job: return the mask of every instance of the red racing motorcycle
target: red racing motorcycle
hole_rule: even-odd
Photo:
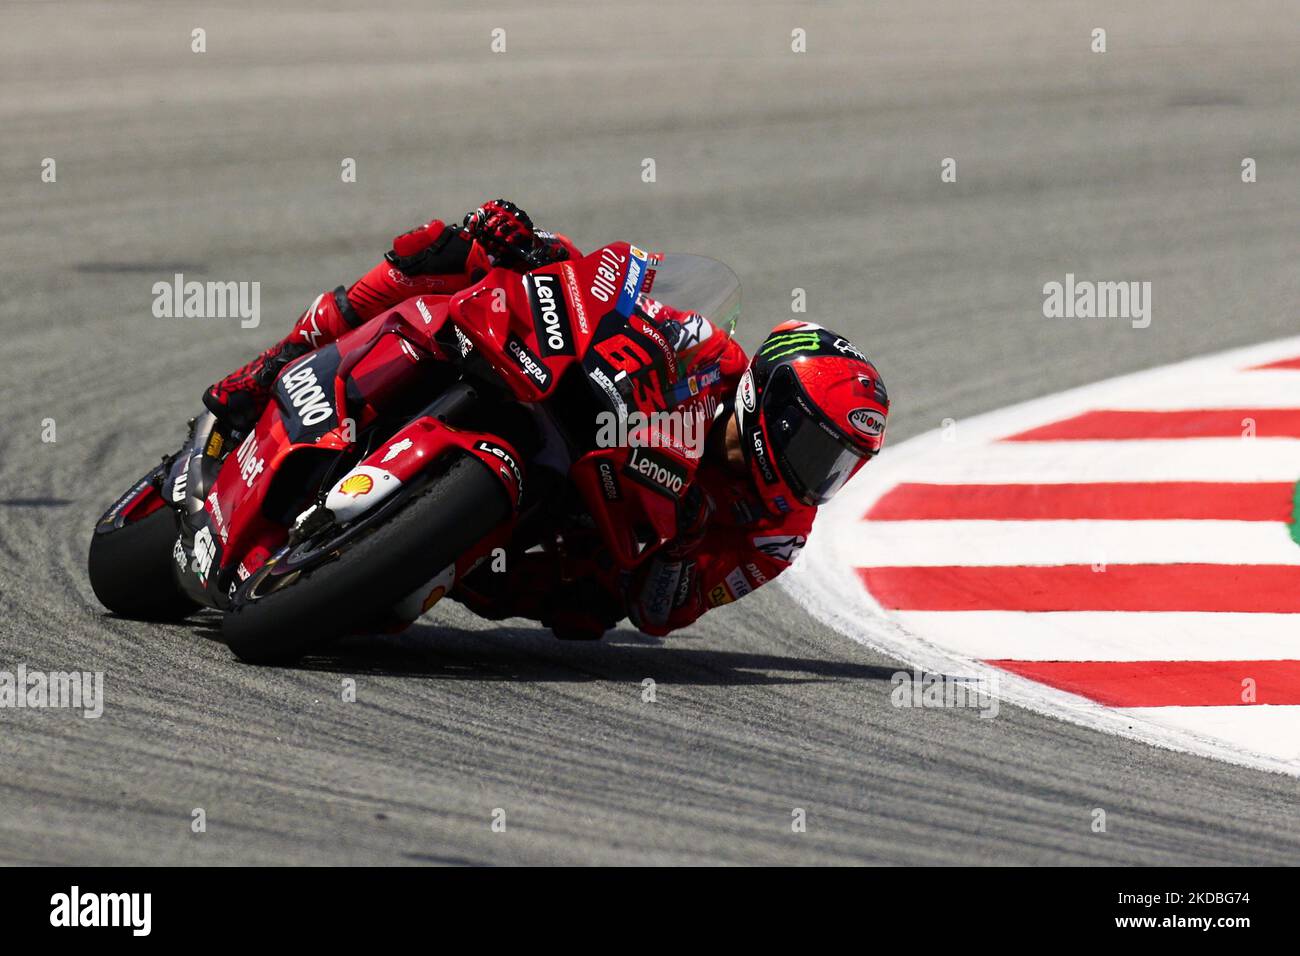
[[[222,637],[239,658],[254,663],[291,662],[313,648],[345,634],[404,627],[501,549],[555,548],[569,529],[595,535],[619,569],[633,570],[676,533],[676,502],[684,464],[668,448],[605,446],[598,439],[601,412],[624,422],[630,413],[663,410],[666,392],[693,386],[684,368],[656,330],[633,312],[638,296],[653,289],[655,299],[708,316],[729,335],[739,311],[739,280],[726,266],[705,257],[651,254],[619,241],[576,261],[556,263],[524,274],[499,267],[456,296],[415,296],[287,366],[276,382],[273,400],[248,434],[224,434],[208,412],[191,422],[187,444],[138,480],[98,521],[91,540],[88,574],[97,597],[109,610],[128,618],[175,621],[207,606],[223,612]]]

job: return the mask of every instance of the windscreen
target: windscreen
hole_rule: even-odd
[[[676,309],[701,313],[729,337],[733,334],[740,315],[741,303],[741,287],[739,278],[728,266],[714,259],[690,254],[664,253],[658,261],[651,261],[644,291],[652,298]]]

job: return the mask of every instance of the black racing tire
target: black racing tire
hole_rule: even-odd
[[[241,593],[223,621],[222,639],[243,662],[255,664],[291,664],[312,649],[355,631],[435,576],[509,516],[511,506],[503,483],[478,459],[466,454],[455,459],[447,470],[363,535],[340,546],[338,557],[301,573],[290,584],[250,601]]]
[[[92,537],[88,559],[88,575],[95,595],[109,611],[126,618],[150,621],[180,621],[201,607],[183,591],[176,577],[173,549],[178,536],[177,517],[172,509],[164,506],[140,519],[109,530],[97,529]]]

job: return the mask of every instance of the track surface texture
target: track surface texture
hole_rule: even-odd
[[[1300,17],[1295,3],[697,3],[643,5],[410,3],[381,14],[346,4],[6,3],[0,33],[2,410],[0,418],[0,669],[104,671],[106,709],[97,721],[64,710],[0,710],[0,861],[12,863],[315,864],[1098,864],[1293,863],[1300,859],[1297,781],[1108,737],[1012,707],[985,721],[973,711],[896,709],[889,704],[893,663],[815,622],[773,585],[662,641],[620,629],[598,645],[568,646],[524,622],[488,625],[445,603],[404,636],[356,639],[298,669],[257,669],[233,661],[207,617],[176,627],[115,620],[96,604],[84,571],[88,533],[97,514],[157,456],[177,446],[203,386],[276,338],[318,291],[361,275],[405,228],[503,194],[587,248],[612,239],[721,258],[743,276],[747,305],[739,336],[751,348],[806,289],[809,318],[844,332],[876,359],[892,391],[891,441],[979,412],[1123,372],[1295,332],[1300,164]],[[1065,275],[1153,282],[1153,323],[1043,319],[1041,285]],[[262,322],[153,318],[151,286],[177,272],[189,279],[260,281]],[[1108,53],[1088,50],[1096,26],[1107,28]],[[1258,160],[1258,183],[1240,182],[1245,156]],[[944,157],[958,160],[957,182],[939,182]],[[43,158],[57,160],[57,183],[40,182]],[[356,159],[358,182],[340,182],[343,158]],[[193,28],[206,29],[207,53],[190,52]],[[791,52],[792,29],[807,30],[807,53]],[[357,679],[358,702],[339,699],[345,677]],[[1107,833],[1091,832],[1093,808],[1107,810]],[[190,832],[193,809],[206,811],[207,833]],[[807,811],[807,833],[791,832],[793,809]],[[496,27],[506,29],[506,53],[489,50]],[[643,679],[657,682],[657,702],[642,702]],[[641,181],[644,158],[656,159],[656,182]],[[45,418],[57,421],[56,442],[41,441]],[[506,832],[490,829],[494,808],[506,811]]]

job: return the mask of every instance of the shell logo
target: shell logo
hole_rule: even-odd
[[[367,474],[362,473],[353,475],[345,479],[338,488],[341,494],[359,497],[372,491],[374,487],[374,480]]]
[[[423,599],[421,606],[421,613],[427,612],[445,596],[448,589],[445,585],[439,584]]]

